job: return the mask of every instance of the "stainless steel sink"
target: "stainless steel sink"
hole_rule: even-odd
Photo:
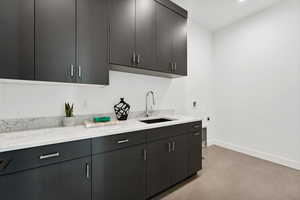
[[[158,123],[166,122],[171,121],[175,120],[174,119],[162,118],[154,118],[156,119],[141,120],[139,121],[141,122],[149,124]]]

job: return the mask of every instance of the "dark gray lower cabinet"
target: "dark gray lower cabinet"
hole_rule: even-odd
[[[93,184],[93,200],[141,200],[145,198],[146,184],[146,176],[145,172],[146,166],[146,158],[144,154],[145,147],[144,145],[136,146],[114,151],[106,153],[95,155],[92,157],[93,167],[93,174],[92,178]]]
[[[171,161],[170,153],[171,151],[171,146],[169,138],[164,140],[162,140],[148,144],[147,147],[148,154],[147,167],[147,197],[150,197],[159,192],[167,188],[170,184],[170,180],[169,171],[171,167],[170,163]]]
[[[187,155],[188,151],[187,144],[187,136],[185,135],[181,135],[183,136],[179,136],[172,138],[171,139],[172,145],[171,164],[170,176],[171,178],[171,184],[173,184],[177,183],[187,177]]]
[[[202,169],[202,136],[201,129],[198,131],[188,135],[188,145],[189,149],[188,160],[188,174],[191,175]]]
[[[89,176],[87,168],[91,162],[89,156],[88,158],[84,158],[51,165],[8,175],[0,176],[1,199],[10,200],[79,200],[91,200],[91,180]]]
[[[187,157],[188,153],[187,144],[187,140],[186,135],[176,137],[155,142],[148,144],[147,148],[148,152],[147,178],[147,197],[150,197],[175,184],[187,177]]]
[[[192,122],[194,123],[183,124],[120,134],[66,143],[45,146],[9,152],[0,153],[0,191],[1,199],[10,200],[128,200],[141,200],[150,198],[190,176],[196,173],[202,168],[202,147],[201,122]]]

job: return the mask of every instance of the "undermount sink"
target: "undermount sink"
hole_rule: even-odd
[[[148,123],[146,124],[160,123],[165,122],[172,121],[175,119],[160,118],[156,118],[154,119],[142,120],[139,122]]]

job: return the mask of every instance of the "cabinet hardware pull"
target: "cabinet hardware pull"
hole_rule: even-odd
[[[135,66],[136,63],[136,54],[137,53],[133,52],[132,61]]]
[[[200,134],[201,133],[197,132],[193,135],[195,136],[199,136]]]
[[[71,70],[70,68],[70,75],[72,79],[74,76],[74,65],[72,63],[70,66]]]
[[[170,71],[173,72],[173,63],[171,62],[169,63]]]
[[[177,69],[177,63],[175,61],[174,66],[174,71],[178,70]]]
[[[90,167],[88,163],[86,163],[86,178],[89,179],[90,177]]]
[[[78,68],[78,77],[81,78],[82,73],[81,69],[81,65],[79,65]]]
[[[201,127],[201,125],[195,125],[194,128],[197,129]]]
[[[172,150],[174,153],[175,149],[176,144],[174,140],[172,143]]]
[[[148,150],[144,149],[144,161],[148,160],[147,159],[147,151]]]
[[[168,151],[170,154],[171,150],[171,142],[169,142],[168,145]]]
[[[123,140],[121,140],[116,143],[120,144],[129,142],[129,140],[127,139]]]
[[[40,160],[51,158],[55,157],[59,157],[60,156],[59,152],[57,152],[52,154],[42,155],[40,156]]]
[[[139,53],[137,56],[137,64],[140,64],[140,59],[141,55]]]

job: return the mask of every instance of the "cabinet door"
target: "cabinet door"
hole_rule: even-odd
[[[77,82],[89,84],[98,84],[107,85],[109,80],[108,67],[108,0],[77,0],[77,40],[78,44],[77,59],[78,66],[77,75]]]
[[[202,134],[200,129],[199,131],[189,135],[188,138],[189,153],[188,168],[188,174],[191,175],[202,169]]]
[[[0,0],[0,61],[1,65],[0,70],[0,78],[21,79],[34,80],[34,0]]]
[[[160,69],[156,65],[156,32],[155,19],[156,9],[155,11],[156,3],[154,0],[137,0],[136,3],[136,48],[138,67],[159,71]]]
[[[173,16],[173,25],[172,29],[173,39],[173,53],[174,73],[176,74],[183,75],[187,75],[187,33],[186,29],[187,23],[187,19],[176,13],[173,13],[172,18]]]
[[[157,38],[157,64],[162,72],[171,72],[172,68],[171,69],[172,55],[172,48],[173,25],[174,21],[173,16],[173,12],[169,9],[158,3],[156,3],[156,10]]]
[[[172,150],[171,163],[170,161],[171,167],[171,183],[172,185],[179,182],[180,181],[187,177],[187,163],[188,159],[187,140],[187,136],[185,135],[181,136],[178,136],[171,139],[172,145]]]
[[[145,191],[146,187],[145,170],[144,149],[144,145],[138,145],[140,146],[131,147],[120,150],[110,152],[93,156],[93,196],[93,200],[118,200],[123,199],[138,200],[145,199]]]
[[[147,145],[148,156],[147,163],[147,197],[150,197],[156,194],[169,187],[171,182],[170,183],[171,167],[172,167],[171,162],[171,144],[168,138],[167,140],[163,140],[151,143]]]
[[[61,200],[91,200],[91,182],[87,175],[86,167],[90,164],[90,158],[84,158],[80,159],[62,163],[25,171],[10,175],[1,176],[0,178],[1,198],[8,200],[54,200],[52,199]]]
[[[110,63],[120,65],[129,66],[133,65],[133,54],[135,50],[135,0],[109,0],[110,24],[109,32],[110,50]]]
[[[38,0],[36,3],[36,54],[37,58],[36,63],[37,80],[48,81],[67,82],[71,82],[75,80],[75,35],[76,31],[75,26],[75,0]]]

